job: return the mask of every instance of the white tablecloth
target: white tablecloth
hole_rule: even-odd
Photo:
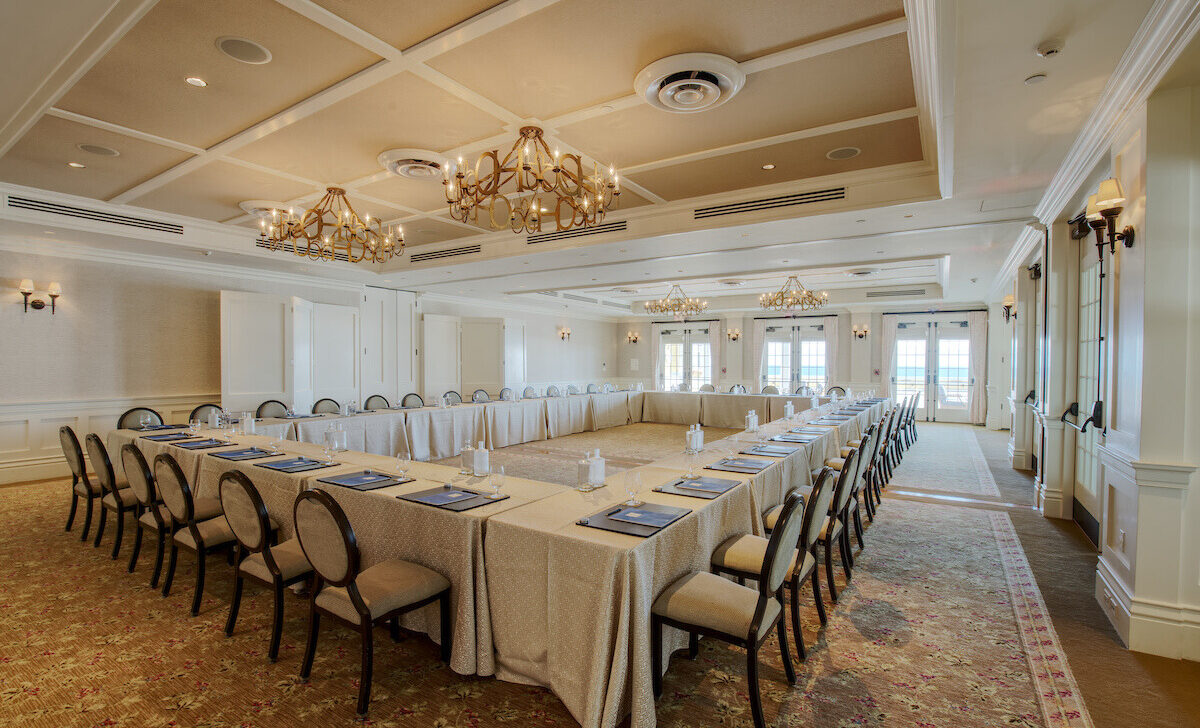
[[[544,400],[529,399],[518,401],[504,401],[494,402],[484,405],[485,426],[487,433],[487,446],[492,449],[547,439],[547,430]]]
[[[548,435],[552,438],[597,429],[593,421],[592,398],[598,395],[589,395],[588,394],[546,398],[540,401],[545,402]]]
[[[474,447],[480,441],[486,441],[486,431],[483,405],[463,404],[445,408],[428,407],[405,411],[405,419],[409,448],[413,459],[423,461],[440,459],[457,455],[465,442],[470,441]]]
[[[724,393],[705,393],[700,395],[701,401],[700,423],[705,426],[714,427],[744,429],[747,412],[753,410],[757,412],[760,423],[764,424],[769,421],[767,397],[763,395],[748,395]]]
[[[614,392],[589,395],[592,404],[594,426],[597,430],[611,427],[627,425],[631,420],[629,403],[630,397],[628,392]]]
[[[697,393],[663,392],[644,392],[642,421],[650,422],[691,425],[700,423],[701,407],[701,394]]]

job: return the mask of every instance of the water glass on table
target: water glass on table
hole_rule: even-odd
[[[500,465],[494,465],[489,476],[489,484],[492,489],[492,493],[485,495],[489,499],[498,499],[502,497],[501,491],[505,483],[505,473],[504,466]]]
[[[395,470],[398,478],[402,479],[406,477],[407,473],[411,468],[411,461],[406,452],[397,452],[395,456],[396,463]]]
[[[641,506],[642,502],[637,499],[637,495],[642,491],[642,477],[640,472],[636,470],[628,470],[623,475],[623,486],[629,498],[622,505],[634,507]]]

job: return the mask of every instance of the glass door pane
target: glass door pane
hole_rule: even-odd
[[[916,412],[921,413],[926,405],[925,394],[927,381],[926,360],[928,345],[926,329],[923,325],[920,329],[900,332],[905,334],[905,338],[897,338],[896,343],[895,368],[892,374],[892,387],[893,397],[897,402],[913,394],[918,395]]]
[[[826,391],[827,378],[826,367],[826,343],[823,338],[818,340],[801,340],[799,355],[799,381],[798,386],[809,386],[815,391],[822,393]]]
[[[699,342],[693,341],[690,346],[690,360],[688,368],[690,391],[698,391],[701,384],[712,383],[712,371],[711,350],[709,341]]]
[[[937,367],[934,377],[936,385],[936,398],[934,402],[934,419],[939,421],[967,422],[970,391],[970,341],[967,330],[954,323],[940,325],[937,329]]]
[[[1079,282],[1078,351],[1076,394],[1080,414],[1078,420],[1089,416],[1095,405],[1100,374],[1099,337],[1099,324],[1098,319],[1100,306],[1098,262],[1093,262],[1081,269]],[[1098,499],[1096,448],[1098,443],[1098,429],[1089,426],[1087,433],[1076,434],[1074,498],[1093,516],[1100,514]]]
[[[792,346],[790,337],[786,338],[767,338],[764,361],[765,375],[765,385],[773,385],[781,392],[791,391],[792,365]]]
[[[662,388],[666,391],[676,391],[684,381],[685,364],[684,359],[684,344],[682,336],[674,337],[663,336],[662,340],[663,354],[663,377]]]

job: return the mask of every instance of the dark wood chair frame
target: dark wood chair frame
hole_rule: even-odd
[[[155,457],[155,471],[160,464],[171,469],[182,491],[185,512],[181,514],[172,514],[178,526],[175,530],[189,529],[196,547],[195,552],[197,556],[197,575],[191,610],[192,617],[198,616],[202,600],[206,573],[206,555],[214,553],[226,553],[228,559],[232,561],[233,547],[237,540],[210,547],[206,545],[200,535],[194,513],[194,501],[190,486],[177,461],[169,453],[161,453]],[[170,549],[165,577],[163,581],[162,594],[164,598],[169,596],[180,549],[192,551],[190,547],[177,543],[173,532],[170,542]]]
[[[312,407],[311,412],[313,414],[318,414],[318,406],[325,402],[329,402],[335,405],[336,410],[340,412],[341,407],[339,403],[331,398],[322,398],[315,401]]]
[[[827,396],[831,395],[834,391],[838,391],[840,395],[844,397],[846,394],[846,390],[840,386],[835,385],[830,387],[826,389],[825,395]]]
[[[729,393],[746,394],[746,386],[739,384],[734,384],[729,388]]]
[[[423,407],[424,403],[423,399],[418,393],[407,393],[401,401],[401,406],[406,407],[410,407],[414,406],[411,402],[414,397],[416,401],[416,407]]]
[[[783,545],[782,536],[786,529],[778,527],[795,517],[795,509],[803,507],[804,499],[800,493],[794,491],[786,499],[775,531],[770,538],[762,570],[756,575],[759,598],[747,635],[734,635],[703,627],[684,623],[651,613],[652,684],[655,697],[660,697],[662,693],[662,627],[666,625],[689,633],[689,657],[694,660],[698,655],[698,637],[702,635],[716,638],[747,650],[747,674],[753,722],[756,728],[765,728],[758,677],[758,650],[771,636],[773,627],[779,639],[786,679],[791,686],[797,683],[787,644],[787,632],[784,624],[783,583],[787,581],[786,577],[772,590],[769,577],[776,558],[790,558],[788,552],[795,550],[797,544]],[[762,630],[767,604],[772,598],[778,601],[780,610],[772,625]]]
[[[461,404],[463,400],[460,393],[454,390],[449,390],[442,395],[443,399],[450,397],[453,404]]]
[[[502,401],[508,401],[512,399],[513,395],[513,390],[508,387],[503,387],[499,393],[499,399]],[[506,393],[508,396],[506,399]]]
[[[165,421],[160,413],[153,409],[148,407],[139,406],[131,408],[120,415],[117,420],[117,429],[128,429],[133,425],[125,423],[125,418],[135,413],[144,411],[150,413],[158,420],[156,424],[165,424]]]
[[[839,597],[835,580],[832,555],[834,550],[833,539],[837,539],[836,545],[847,581],[849,581],[853,564],[849,539],[849,526],[844,519],[848,510],[853,474],[857,466],[860,449],[856,448],[846,457],[842,468],[838,473],[833,499],[828,514],[830,526],[827,530],[825,537],[820,540],[824,550],[825,569],[831,601],[836,604]],[[841,520],[841,531],[835,536],[832,532],[832,524],[835,519]]]
[[[255,417],[260,418],[264,417],[264,411],[268,406],[273,404],[282,407],[285,413],[288,409],[287,405],[281,401],[273,399],[269,399],[261,403],[256,409]]]
[[[213,403],[204,403],[194,408],[190,413],[188,419],[189,423],[193,420],[199,419],[207,421],[207,418],[199,417],[200,413],[210,408],[214,408],[221,412],[222,408],[219,404]]]
[[[364,402],[364,410],[386,409],[390,408],[390,403],[385,396],[376,394],[368,397]],[[378,406],[372,406],[371,402],[375,400],[382,400],[382,407]]]
[[[293,516],[295,520],[296,508],[304,500],[313,500],[330,512],[341,533],[348,560],[345,576],[340,580],[325,579],[314,566],[313,582],[310,592],[310,614],[306,647],[299,675],[304,682],[308,682],[313,664],[321,617],[324,615],[360,631],[362,645],[361,670],[357,710],[358,716],[365,716],[369,705],[373,668],[373,627],[388,623],[392,639],[399,641],[399,616],[438,601],[440,613],[440,651],[443,662],[450,662],[453,635],[451,612],[450,588],[419,601],[398,608],[373,619],[359,592],[356,581],[360,572],[361,558],[354,532],[343,510],[329,494],[319,488],[300,492],[293,506]],[[359,624],[352,623],[316,604],[316,598],[326,584],[345,588],[350,600],[360,617]]]
[[[137,522],[134,544],[127,571],[132,573],[136,567],[140,552],[143,530],[153,530],[157,540],[155,564],[149,584],[152,589],[158,586],[165,555],[166,542],[174,535],[174,522],[164,520],[158,507],[160,503],[153,473],[143,454],[137,446],[131,443],[127,443],[121,446],[122,460],[127,479],[131,482],[131,491],[142,507]],[[150,502],[142,501],[132,483],[134,477],[142,477],[146,483],[149,494]],[[139,517],[148,510],[152,515],[153,526],[145,523]],[[131,473],[131,464],[125,455],[129,455],[133,460],[132,467],[137,473]]]
[[[491,400],[490,396],[486,390],[482,389],[476,389],[472,395],[472,403],[479,403],[490,402]]]
[[[103,498],[102,490],[94,490],[87,474],[83,452],[77,437],[70,426],[64,425],[59,428],[60,440],[67,462],[72,472],[71,501],[67,522],[64,530],[69,532],[73,526],[77,511],[80,495],[75,489],[78,484],[83,483],[88,494],[85,500],[85,518],[79,541],[86,541],[90,530],[95,504]]]
[[[846,514],[850,521],[845,526],[853,525],[855,537],[861,550],[865,547],[863,539],[864,533],[864,528],[861,515],[863,509],[867,510],[869,518],[873,520],[873,512],[869,505],[860,505],[860,494],[865,502],[868,496],[862,495],[866,488],[865,470],[870,460],[869,455],[877,444],[878,425],[870,425],[862,436],[855,465],[856,472],[851,482],[851,496],[846,508]],[[851,551],[851,564],[853,564],[853,552]]]
[[[272,629],[268,656],[271,663],[277,662],[281,639],[283,622],[284,592],[287,587],[302,582],[311,585],[312,569],[285,580],[271,552],[271,546],[277,545],[277,533],[271,526],[269,515],[260,494],[248,476],[239,471],[227,471],[219,479],[219,491],[224,508],[224,490],[228,481],[235,481],[244,491],[254,507],[261,536],[256,543],[243,542],[234,530],[238,542],[234,568],[235,583],[225,630],[226,637],[232,636],[239,611],[245,577],[250,578],[272,588],[274,600],[273,607]],[[255,575],[242,572],[240,567],[243,560],[253,553],[261,553],[268,572],[274,577],[268,582]]]
[[[105,528],[108,510],[113,510],[116,520],[116,531],[111,557],[114,561],[117,558],[123,541],[125,518],[126,513],[133,513],[137,517],[140,513],[140,504],[128,489],[118,489],[112,464],[105,447],[99,436],[90,432],[86,437],[93,469],[101,487],[101,508],[93,547],[99,547]],[[103,497],[112,494],[115,505],[111,506],[103,501]]]

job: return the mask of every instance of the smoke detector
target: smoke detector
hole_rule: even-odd
[[[1063,41],[1059,39],[1049,39],[1039,44],[1035,50],[1037,55],[1042,58],[1050,58],[1056,56],[1061,53],[1064,47]]]
[[[667,57],[651,63],[636,75],[634,84],[637,93],[655,108],[673,113],[692,113],[709,110],[725,103],[741,89],[745,82],[745,75],[734,60],[716,54],[706,53],[687,53]]]
[[[239,203],[239,207],[248,215],[257,219],[264,219],[270,217],[273,210],[285,210],[289,207],[282,202],[267,200],[246,200]]]
[[[266,47],[252,40],[241,37],[231,36],[222,36],[215,40],[216,47],[223,53],[234,60],[251,65],[261,65],[272,61],[272,54]]]
[[[385,151],[378,155],[377,159],[380,164],[391,173],[400,177],[417,180],[441,180],[445,163],[441,156],[432,151],[417,149],[393,149]]]

